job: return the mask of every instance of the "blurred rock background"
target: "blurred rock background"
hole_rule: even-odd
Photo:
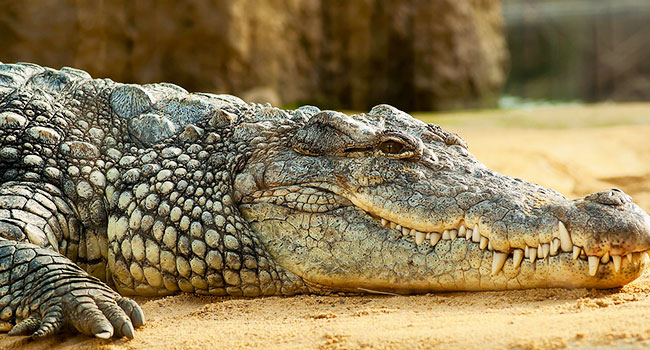
[[[389,103],[406,110],[424,110],[495,106],[501,93],[507,60],[500,1],[496,0],[328,0],[196,0],[182,1],[160,0],[104,0],[88,1],[66,0],[0,0],[0,62],[28,61],[52,67],[71,66],[86,70],[95,77],[108,77],[116,81],[142,83],[164,81],[176,83],[191,91],[227,92],[253,100],[291,107],[305,102],[328,108],[365,110],[376,104]]]
[[[542,100],[593,102],[606,101],[650,101],[650,0],[502,0],[506,36],[511,57],[509,74],[505,88],[505,94],[525,99]]]
[[[293,107],[302,104],[315,104],[322,108],[365,110],[376,104],[389,103],[407,111],[469,108],[516,107],[562,102],[649,101],[650,95],[650,0],[264,0],[92,0],[0,0],[0,62],[28,61],[52,67],[71,66],[86,70],[96,77],[108,77],[116,81],[142,83],[165,81],[176,83],[190,90],[234,94],[254,102],[270,102],[276,106]]]

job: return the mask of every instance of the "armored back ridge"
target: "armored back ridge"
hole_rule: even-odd
[[[308,293],[379,291],[398,293],[417,293],[445,290],[494,290],[560,286],[607,288],[624,285],[639,276],[647,262],[650,245],[650,217],[619,190],[609,190],[571,201],[557,192],[492,172],[474,158],[461,138],[434,125],[427,125],[388,105],[378,105],[368,113],[352,116],[307,106],[291,111],[245,102],[233,96],[192,93],[172,84],[130,85],[90,77],[87,73],[66,67],[59,71],[28,64],[0,65],[0,328],[13,334],[48,335],[66,326],[96,337],[130,336],[145,319],[137,303],[121,295],[166,295],[181,292],[248,297]]]

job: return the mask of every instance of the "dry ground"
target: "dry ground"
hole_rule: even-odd
[[[183,295],[158,299],[138,298],[148,318],[146,325],[137,331],[135,340],[101,340],[80,336],[70,337],[58,336],[34,342],[25,337],[12,338],[0,335],[0,348],[45,349],[319,349],[641,349],[650,347],[650,271],[638,280],[618,290],[555,289],[474,293],[447,293],[416,296],[370,296],[348,297],[301,296],[288,298],[277,297],[253,299],[218,298]],[[650,104],[574,106],[528,110],[464,113],[449,115],[418,115],[424,119],[438,122],[467,139],[472,152],[491,169],[557,189],[571,198],[607,188],[618,187],[629,193],[646,211],[650,211]]]

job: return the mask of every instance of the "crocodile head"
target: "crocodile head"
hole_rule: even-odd
[[[258,122],[255,127],[257,136],[252,156],[235,180],[235,197],[244,216],[277,263],[299,276],[315,291],[384,291],[407,293],[441,290],[485,290],[548,287],[584,287],[607,288],[624,285],[639,276],[648,260],[646,253],[650,248],[650,217],[620,190],[614,189],[571,201],[553,190],[490,171],[472,155],[461,138],[434,125],[428,125],[390,106],[379,105],[366,114],[350,116],[332,111],[312,111],[311,116],[280,128]]]

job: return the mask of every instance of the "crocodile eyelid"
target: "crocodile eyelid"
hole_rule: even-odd
[[[422,154],[422,148],[417,141],[408,136],[398,132],[389,130],[384,132],[384,133],[379,139],[375,147],[375,148],[380,155],[391,158],[404,159],[413,157]],[[401,149],[397,146],[402,146]]]

